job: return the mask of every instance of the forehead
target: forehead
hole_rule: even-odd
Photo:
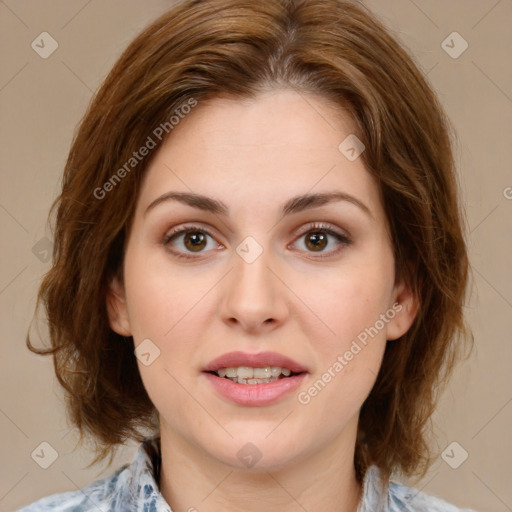
[[[270,206],[284,203],[288,197],[309,192],[322,192],[340,190],[354,195],[374,209],[379,209],[379,194],[373,179],[364,166],[362,158],[350,161],[340,149],[340,144],[355,132],[353,120],[338,106],[321,97],[285,89],[264,92],[251,99],[216,98],[200,103],[176,125],[146,171],[140,197],[141,207],[150,203],[157,195],[173,190],[193,192],[215,196],[227,204]]]
[[[192,114],[185,119],[173,134],[178,136],[186,130],[186,125],[193,119],[199,131],[196,136],[208,134],[208,140],[203,141],[205,145],[218,146],[218,142],[225,142],[225,136],[229,133],[229,143],[249,146],[253,143],[258,145],[273,146],[280,144],[294,144],[302,146],[318,145],[320,139],[325,139],[323,146],[327,147],[338,140],[340,130],[349,133],[354,131],[354,123],[348,113],[341,107],[321,96],[300,92],[290,89],[273,89],[262,92],[251,98],[218,97],[201,102]],[[310,126],[311,130],[305,130],[306,126]],[[219,130],[220,124],[225,129]]]

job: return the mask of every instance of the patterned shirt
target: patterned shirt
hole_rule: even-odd
[[[161,459],[160,454],[160,440],[157,436],[145,440],[140,446],[131,464],[125,464],[110,477],[96,481],[81,490],[53,494],[18,510],[20,512],[173,512],[160,492],[158,484],[159,480]],[[438,498],[423,493],[391,480],[384,493],[381,487],[378,466],[370,466],[365,474],[362,498],[357,512],[475,512],[468,509],[460,509]]]

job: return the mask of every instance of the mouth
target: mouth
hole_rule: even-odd
[[[287,356],[274,352],[249,353],[243,352],[231,352],[216,358],[203,368],[203,373],[218,394],[229,401],[241,406],[263,406],[275,403],[291,393],[300,386],[306,376],[309,372],[307,368]]]

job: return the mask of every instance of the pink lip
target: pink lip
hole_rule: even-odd
[[[298,387],[306,375],[308,371],[294,360],[275,352],[263,352],[254,354],[237,351],[225,354],[211,361],[203,370],[205,376],[220,395],[237,404],[245,406],[264,406],[275,402]],[[256,368],[260,368],[268,366],[287,368],[299,375],[293,375],[273,382],[260,384],[240,384],[207,372],[213,372],[222,368],[235,367],[246,366]]]
[[[224,354],[211,361],[202,371],[207,372],[216,371],[222,368],[246,366],[256,368],[260,368],[270,366],[285,368],[289,369],[294,373],[300,373],[308,371],[299,364],[299,363],[285,356],[275,352],[246,353],[239,351]]]
[[[204,373],[207,379],[222,396],[237,404],[244,406],[262,406],[271,404],[277,401],[285,395],[291,392],[297,388],[307,374],[303,373],[293,376],[283,378],[273,382],[261,384],[242,384],[236,383],[226,378],[222,378],[210,373]]]

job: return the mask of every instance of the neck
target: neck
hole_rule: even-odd
[[[243,510],[247,512],[261,512],[262,507],[283,512],[295,512],[300,509],[312,512],[331,510],[338,512],[356,512],[361,496],[362,489],[356,478],[353,460],[355,442],[346,443],[346,434],[313,455],[300,457],[283,468],[266,467],[243,469],[224,463],[204,452],[201,448],[192,445],[169,429],[161,428],[161,448],[162,462],[160,482],[160,491],[174,512],[227,512]]]

